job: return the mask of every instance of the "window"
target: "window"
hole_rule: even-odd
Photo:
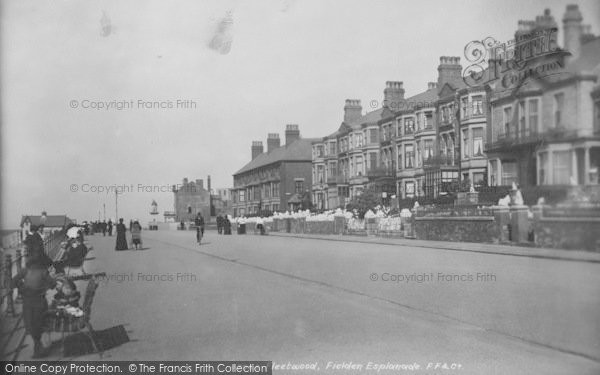
[[[272,196],[275,197],[279,197],[279,182],[276,182],[272,184]]]
[[[466,118],[467,116],[467,111],[468,99],[469,98],[465,97],[461,99],[461,114],[462,118]]]
[[[318,145],[317,147],[316,145],[316,156],[320,158],[324,156],[324,150],[322,145]]]
[[[378,134],[377,129],[370,129],[369,132],[370,143],[377,143],[378,141]]]
[[[402,151],[401,146],[398,146],[397,149],[397,163],[398,169],[402,169]]]
[[[512,185],[513,182],[517,183],[518,182],[517,173],[517,163],[513,161],[506,161],[502,162],[502,185]]]
[[[424,140],[424,157],[427,161],[428,160],[433,157],[433,140],[429,139],[430,140]]]
[[[519,117],[519,133],[520,131],[522,135],[526,128],[526,112],[525,101],[521,101],[520,100],[518,109],[519,111],[518,115]]]
[[[410,181],[406,181],[408,182],[405,182],[405,194],[406,198],[413,198],[415,195],[415,186],[414,182]]]
[[[548,180],[548,154],[545,152],[539,154],[539,164],[538,171],[539,175],[538,177],[539,181],[539,185],[547,185],[549,181]]]
[[[362,133],[358,133],[357,135],[356,133],[356,147],[362,147],[363,145],[363,135]]]
[[[462,142],[463,156],[464,158],[468,158],[469,156],[469,150],[468,146],[469,144],[468,133],[468,129],[466,129],[462,131]]]
[[[405,145],[405,168],[413,168],[414,162],[414,146],[411,144],[407,145]]]
[[[504,136],[508,139],[511,135],[512,112],[512,107],[505,107],[503,110],[503,116],[504,132]]]
[[[473,115],[482,115],[483,113],[483,98],[481,95],[477,95],[472,97],[472,105]]]
[[[554,123],[555,127],[561,127],[564,125],[563,122],[564,100],[564,93],[554,94]]]
[[[433,126],[433,117],[432,112],[426,112],[425,115],[425,121],[424,126],[425,124],[425,129],[431,129]]]
[[[329,153],[330,155],[334,155],[336,152],[336,143],[334,142],[330,142],[329,145]]]
[[[318,165],[317,168],[317,179],[318,183],[322,184],[324,179],[324,166],[322,165]]]
[[[244,190],[240,190],[239,193],[239,202],[245,202],[245,192]]]
[[[498,171],[497,169],[498,165],[497,160],[490,160],[489,162],[490,170],[489,168],[490,174],[490,186],[497,186],[498,176]]]
[[[443,108],[442,106],[442,111],[441,116],[443,124],[444,123],[448,121],[448,108],[444,106]]]
[[[473,131],[473,156],[483,156],[483,128],[475,128],[471,131]]]
[[[539,100],[537,99],[532,99],[530,100],[529,101],[529,121],[528,128],[531,134],[532,133],[536,133],[538,130],[538,110]]]
[[[404,134],[410,134],[414,133],[414,118],[405,118],[404,121]]]
[[[594,133],[600,133],[600,100],[599,100],[594,103]]]
[[[416,166],[419,167],[421,166],[422,162],[422,146],[420,141],[417,141],[416,144]]]
[[[448,119],[451,123],[453,121],[454,117],[454,105],[452,102],[448,107]]]
[[[482,172],[474,172],[473,175],[473,186],[476,187],[484,186],[485,184],[485,180],[484,173]]]
[[[295,193],[299,194],[304,192],[304,181],[300,180],[296,180],[295,183]]]
[[[358,156],[355,161],[357,162],[355,163],[356,169],[356,175],[358,176],[362,176],[363,174],[363,160],[362,156]]]
[[[371,169],[375,169],[377,166],[377,153],[371,152],[373,153],[369,153],[369,168]]]
[[[554,184],[569,184],[570,179],[571,175],[571,151],[562,151],[558,152],[553,152],[553,179]]]

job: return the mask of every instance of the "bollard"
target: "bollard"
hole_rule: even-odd
[[[10,254],[6,254],[5,259],[5,279],[4,281],[7,293],[6,296],[6,313],[10,313],[14,316],[16,315],[15,312],[13,299],[12,280],[12,257]]]

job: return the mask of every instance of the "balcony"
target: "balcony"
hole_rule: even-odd
[[[426,167],[430,167],[451,166],[456,166],[457,164],[457,159],[451,155],[436,155],[434,156],[433,156],[423,160],[423,166]]]
[[[508,149],[517,146],[525,146],[539,143],[543,141],[564,141],[576,139],[578,137],[577,130],[562,128],[552,128],[542,132],[533,131],[529,129],[525,129],[515,132],[498,132],[496,136],[496,140],[485,145],[485,151]]]
[[[390,177],[396,177],[396,172],[395,168],[391,167],[385,167],[381,167],[371,168],[367,169],[367,174],[366,172],[367,177],[373,178]]]

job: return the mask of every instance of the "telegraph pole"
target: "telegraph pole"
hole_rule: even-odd
[[[105,202],[103,205],[103,219],[106,220],[106,211]]]
[[[117,189],[115,189],[115,209],[116,214],[115,221],[119,222],[118,221],[118,194],[119,194]]]

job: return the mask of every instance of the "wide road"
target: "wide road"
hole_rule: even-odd
[[[368,363],[419,364],[422,373],[503,374],[600,374],[600,264],[432,249],[270,236],[221,236],[209,231],[201,246],[196,245],[193,232],[167,231],[152,232],[144,231],[144,250],[114,252],[114,237],[89,236],[95,250],[87,269],[107,272],[108,276],[96,292],[92,320],[97,330],[124,323],[133,341],[106,352],[105,359],[174,360],[270,360],[277,364],[316,363],[321,373],[363,373]],[[330,369],[341,362],[363,365],[362,371]],[[438,363],[461,368],[454,371],[425,369]]]

